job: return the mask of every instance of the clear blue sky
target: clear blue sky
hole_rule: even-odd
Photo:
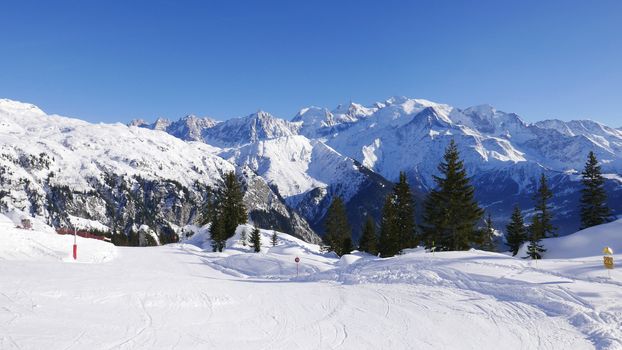
[[[331,107],[352,100],[367,105],[394,95],[424,98],[461,107],[489,103],[504,111],[516,112],[529,121],[555,117],[563,119],[589,118],[622,127],[622,1],[316,1],[96,1],[92,0],[58,1],[7,0],[0,5],[0,96],[37,104],[47,112],[106,122],[163,116],[175,119],[189,113],[225,119],[263,109],[283,118],[291,118],[302,106],[313,105]]]

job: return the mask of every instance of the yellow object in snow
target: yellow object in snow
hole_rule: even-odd
[[[614,267],[614,260],[612,256],[605,256],[604,259],[604,265],[606,269],[613,269]]]
[[[609,247],[608,246],[603,249],[603,254],[608,255],[613,255],[613,250]]]

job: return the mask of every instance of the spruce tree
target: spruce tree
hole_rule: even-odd
[[[474,187],[471,185],[454,140],[452,140],[446,150],[443,159],[438,168],[442,176],[434,176],[437,187],[428,194],[424,206],[423,240],[427,248],[431,248],[433,241],[438,250],[466,250],[479,240],[480,234],[476,226],[483,215],[483,211],[478,205],[474,198]]]
[[[395,210],[396,218],[395,226],[397,231],[396,238],[398,241],[397,245],[400,251],[406,248],[411,248],[416,244],[415,239],[414,205],[414,202],[411,190],[407,180],[405,172],[400,172],[398,183],[394,187]]]
[[[271,244],[274,248],[278,243],[278,236],[276,231],[273,231],[273,233],[271,237]]]
[[[260,252],[261,250],[261,237],[259,228],[255,225],[250,235],[250,239],[251,247],[253,248],[254,252]]]
[[[534,216],[532,223],[529,229],[529,243],[527,247],[527,256],[524,258],[538,259],[542,259],[542,253],[547,251],[546,250],[541,243],[542,236],[541,235],[543,225],[538,217]]]
[[[240,224],[246,223],[247,219],[247,213],[243,201],[243,194],[239,183],[234,172],[228,172],[225,176],[219,195],[219,199],[218,203],[221,207],[222,217],[225,234],[227,239],[234,235],[237,227]]]
[[[216,209],[217,201],[217,193],[212,189],[209,186],[206,191],[205,197],[206,197],[205,203],[201,211],[201,218],[199,222],[201,226],[205,225],[213,221],[217,214],[217,207]]]
[[[241,187],[233,171],[225,174],[224,178],[216,192],[208,190],[207,201],[203,211],[203,223],[212,222],[211,229],[213,251],[221,251],[225,248],[226,240],[232,237],[235,233],[237,226],[247,221],[247,214],[246,209],[243,203],[243,195]]]
[[[247,236],[246,229],[243,229],[240,235],[240,240],[243,246],[246,247],[247,245]]]
[[[372,217],[368,215],[364,225],[363,225],[361,237],[359,241],[359,246],[358,250],[369,253],[375,256],[378,252],[377,247],[377,241],[378,239],[376,235],[375,228],[375,224]]]
[[[535,206],[536,216],[539,220],[539,236],[543,238],[557,237],[556,228],[552,223],[552,213],[549,207],[549,201],[553,198],[553,194],[548,185],[546,176],[542,173],[540,180],[540,185],[534,198],[535,200]]]
[[[378,245],[378,250],[381,257],[389,257],[398,254],[400,250],[397,222],[397,211],[395,205],[395,195],[391,193],[385,199],[382,215],[379,240]]]
[[[347,217],[344,203],[340,196],[336,196],[328,209],[325,222],[325,236],[324,238],[327,250],[333,251],[340,256],[351,252],[351,229]]]
[[[507,243],[506,244],[512,253],[513,257],[517,254],[520,247],[528,238],[527,230],[524,223],[524,219],[520,208],[516,205],[515,206],[509,223],[506,227],[506,239]]]
[[[605,180],[602,175],[600,166],[594,152],[590,151],[588,157],[585,167],[582,173],[582,182],[583,188],[580,202],[581,224],[580,229],[583,229],[608,222],[610,215],[610,210],[607,204],[607,195],[604,188],[604,184]]]
[[[495,231],[493,225],[492,219],[489,213],[485,221],[485,227],[481,231],[480,245],[480,249],[487,251],[495,251],[494,236]]]
[[[210,227],[211,242],[212,248],[214,252],[222,252],[225,247],[226,243],[226,236],[224,228],[224,221],[217,215],[216,215]]]
[[[529,235],[528,256],[533,259],[541,259],[541,253],[546,251],[540,242],[543,238],[554,237],[556,229],[552,224],[552,214],[547,203],[552,197],[552,193],[548,186],[546,177],[543,172],[540,179],[540,183],[536,193],[534,196],[535,204],[535,213],[532,219],[532,223],[529,229]]]

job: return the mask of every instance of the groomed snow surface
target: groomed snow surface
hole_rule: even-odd
[[[251,231],[251,226],[241,226],[224,253],[210,253],[208,230],[196,228],[194,236],[180,244],[145,248],[115,247],[108,243],[78,237],[78,262],[70,258],[73,237],[59,236],[35,222],[35,230],[17,229],[9,217],[0,215],[0,349],[594,349],[622,349],[622,273],[613,269],[610,279],[603,268],[598,237],[592,245],[582,242],[581,236],[605,237],[613,248],[620,245],[622,221],[605,225],[554,241],[545,241],[552,256],[561,247],[574,256],[535,262],[482,251],[435,253],[413,250],[399,257],[383,259],[359,253],[337,258],[333,255],[320,252],[319,247],[280,233],[277,247],[270,246],[271,231],[262,231],[262,252],[255,254],[238,240],[242,230]],[[294,260],[296,256],[301,258],[298,278]]]

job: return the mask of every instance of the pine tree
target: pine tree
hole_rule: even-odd
[[[542,224],[540,220],[537,216],[534,216],[532,223],[529,229],[529,243],[527,247],[527,256],[524,258],[538,259],[542,259],[542,253],[547,251],[546,250],[541,243],[542,236],[540,234],[542,231]]]
[[[225,247],[226,243],[226,236],[224,228],[224,221],[217,215],[216,215],[210,227],[211,241],[212,248],[214,252],[222,252]]]
[[[278,242],[278,236],[276,231],[273,231],[273,233],[271,237],[271,244],[273,247],[277,246]]]
[[[396,221],[395,225],[397,231],[396,238],[398,241],[397,245],[400,251],[406,248],[412,248],[415,244],[415,233],[414,210],[414,201],[406,176],[406,172],[400,172],[399,181],[394,187],[395,210],[396,216]]]
[[[415,237],[414,208],[414,200],[406,176],[405,172],[400,172],[399,181],[395,185],[392,193],[386,197],[383,212],[378,249],[382,257],[392,256],[400,253],[403,249],[412,247],[416,244]]]
[[[550,210],[548,202],[553,196],[553,194],[549,188],[546,176],[542,173],[540,180],[540,186],[534,198],[535,200],[535,207],[536,215],[539,220],[539,236],[543,238],[557,237],[556,227],[552,225],[552,214]]]
[[[529,235],[528,256],[533,259],[541,259],[541,254],[547,250],[543,248],[540,242],[543,238],[554,237],[556,229],[552,224],[552,216],[547,202],[552,198],[552,193],[548,186],[546,177],[544,173],[541,175],[539,188],[534,196],[535,204],[535,213],[532,219],[532,223],[529,230]]]
[[[325,236],[326,250],[333,251],[340,256],[351,252],[351,229],[347,217],[344,203],[340,196],[336,196],[328,209],[325,222]]]
[[[581,227],[579,228],[583,229],[608,222],[610,215],[610,210],[606,203],[607,201],[607,195],[604,188],[604,184],[605,180],[602,175],[600,166],[594,152],[590,151],[588,157],[585,167],[582,173],[582,182],[583,186],[581,200],[580,199]]]
[[[201,226],[203,226],[213,221],[217,214],[216,202],[217,198],[216,199],[216,194],[212,189],[208,187],[206,193],[206,200],[204,205],[201,211],[201,218],[199,222]]]
[[[219,199],[218,204],[222,205],[222,216],[225,235],[227,239],[234,235],[237,227],[240,224],[246,223],[247,219],[247,214],[246,209],[243,203],[243,194],[239,183],[234,172],[228,172],[225,176],[219,195]]]
[[[507,234],[506,239],[507,243],[506,244],[509,248],[513,256],[517,254],[520,247],[528,238],[527,230],[524,223],[524,219],[521,210],[517,204],[514,208],[510,221],[510,222],[506,227],[506,232]]]
[[[489,213],[485,221],[485,227],[481,230],[480,247],[482,250],[489,251],[494,251],[496,250],[494,242],[494,233],[495,231],[493,225],[492,219]]]
[[[260,252],[261,250],[261,237],[259,228],[255,225],[250,235],[250,239],[251,247],[253,248],[254,252]]]
[[[429,193],[425,201],[424,210],[423,239],[426,247],[431,248],[434,241],[438,250],[466,250],[478,241],[480,235],[476,227],[484,212],[478,205],[474,198],[474,189],[468,177],[454,140],[452,140],[446,150],[443,161],[439,164],[438,169],[443,176],[433,176],[438,188]]]
[[[395,205],[395,194],[389,194],[385,199],[381,221],[380,234],[378,246],[378,250],[381,257],[388,257],[393,256],[399,253],[400,249],[398,238],[397,215],[397,211]]]
[[[359,251],[366,252],[375,255],[378,253],[377,248],[377,238],[375,230],[375,224],[372,217],[368,215],[364,225],[362,229],[362,233],[361,237],[359,241]]]
[[[246,229],[243,229],[240,235],[240,240],[243,246],[246,247],[247,243],[247,236]]]

